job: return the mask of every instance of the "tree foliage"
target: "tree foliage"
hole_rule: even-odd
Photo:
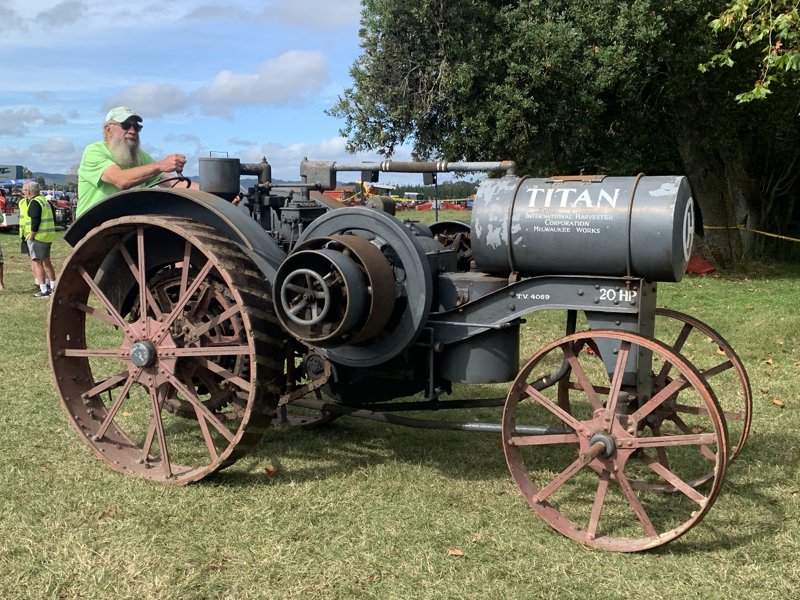
[[[800,76],[800,3],[796,0],[732,0],[719,15],[710,22],[711,28],[720,35],[727,35],[731,38],[728,46],[700,66],[701,70],[722,66],[733,67],[740,55],[747,70],[757,74],[751,89],[736,95],[736,101],[745,102],[764,98],[771,93],[771,85]],[[745,51],[755,49],[756,53]]]
[[[790,222],[798,190],[800,122],[798,86],[778,86],[770,103],[736,103],[733,95],[748,85],[750,74],[740,69],[715,69],[703,74],[696,67],[716,51],[718,40],[708,24],[707,14],[719,14],[726,4],[720,0],[640,0],[630,3],[601,0],[363,0],[361,27],[362,54],[351,67],[352,83],[330,112],[343,120],[349,149],[375,151],[390,156],[401,145],[411,145],[415,158],[457,160],[516,159],[521,173],[540,175],[586,173],[633,174],[683,173],[689,176],[707,223],[720,227],[714,245],[722,260],[760,252],[760,240],[739,232],[738,227],[779,231]]]

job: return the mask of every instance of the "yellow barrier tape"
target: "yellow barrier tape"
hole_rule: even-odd
[[[794,238],[789,237],[767,232],[757,230],[749,229],[743,226],[729,227],[731,226],[714,226],[704,225],[704,229],[723,230],[736,229],[780,239],[797,243],[800,243],[800,239]]]

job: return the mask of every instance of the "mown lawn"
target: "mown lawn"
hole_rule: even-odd
[[[254,452],[210,481],[183,488],[162,487],[112,473],[79,440],[66,421],[50,379],[46,342],[48,300],[32,298],[32,277],[13,234],[0,234],[6,261],[6,291],[0,294],[0,546],[0,598],[184,599],[191,598],[493,598],[791,598],[800,586],[800,467],[800,310],[800,266],[788,265],[752,268],[748,275],[687,276],[681,283],[659,286],[660,305],[689,313],[712,325],[732,344],[748,369],[754,394],[754,425],[746,448],[730,469],[722,493],[706,518],[685,536],[658,550],[631,556],[588,550],[557,534],[533,515],[512,483],[496,435],[409,429],[343,418],[315,432],[281,428],[270,430]],[[523,333],[523,353],[530,353],[559,334],[558,325],[549,317],[530,318]],[[70,249],[62,241],[55,246],[58,264]],[[440,219],[460,218],[459,214],[440,213]]]

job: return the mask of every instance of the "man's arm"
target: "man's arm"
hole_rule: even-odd
[[[141,184],[162,173],[181,172],[186,162],[185,156],[180,154],[173,154],[150,164],[124,169],[115,164],[111,165],[104,170],[101,176],[102,181],[110,184],[121,190],[129,189]]]

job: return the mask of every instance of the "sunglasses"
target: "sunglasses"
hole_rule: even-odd
[[[137,122],[126,122],[122,123],[116,123],[125,131],[132,129],[134,129],[134,131],[139,132],[143,129],[143,125]]]

